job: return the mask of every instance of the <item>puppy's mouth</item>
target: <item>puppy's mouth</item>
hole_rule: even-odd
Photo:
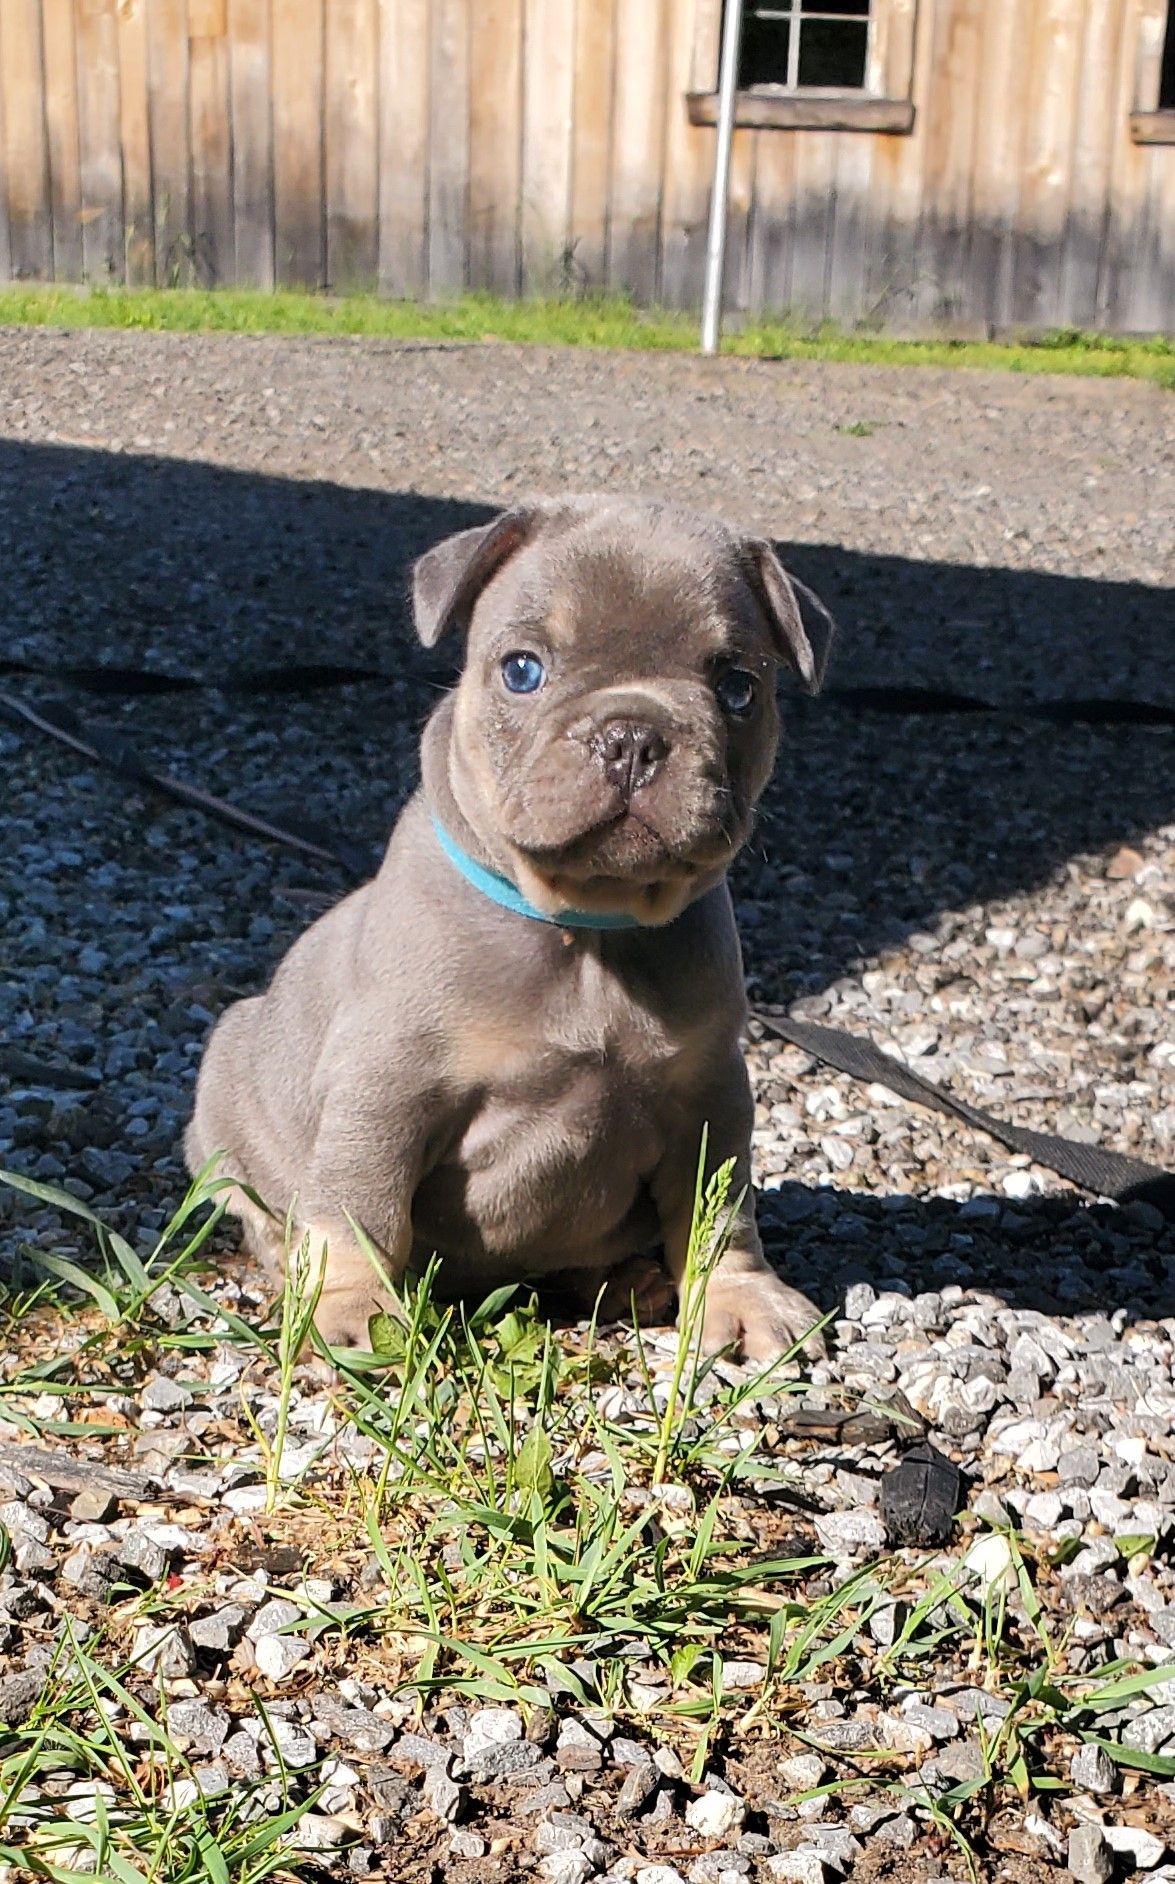
[[[666,834],[642,805],[631,803],[615,815],[559,845],[512,844],[521,888],[544,913],[555,914],[572,907],[596,913],[630,915],[640,922],[656,924],[673,919],[695,895],[729,865],[740,844],[742,832],[712,823],[686,841]]]

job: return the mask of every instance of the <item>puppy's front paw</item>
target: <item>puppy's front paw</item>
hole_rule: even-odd
[[[354,1241],[333,1227],[316,1224],[307,1228],[303,1249],[310,1252],[307,1282],[319,1288],[314,1311],[314,1327],[322,1342],[333,1349],[373,1352],[377,1345],[371,1327],[373,1317],[391,1316],[401,1320],[403,1314],[391,1291],[394,1280],[392,1269],[367,1254]]]
[[[703,1353],[714,1353],[729,1346],[745,1360],[762,1365],[770,1364],[802,1341],[804,1351],[811,1360],[821,1359],[826,1351],[822,1335],[809,1332],[821,1318],[820,1310],[799,1291],[785,1284],[767,1268],[723,1276],[719,1271],[707,1287],[702,1339]]]
[[[399,1319],[399,1309],[392,1300],[376,1290],[350,1291],[322,1292],[314,1317],[315,1327],[322,1340],[332,1348],[371,1351],[373,1347],[371,1324],[373,1316],[391,1315]]]

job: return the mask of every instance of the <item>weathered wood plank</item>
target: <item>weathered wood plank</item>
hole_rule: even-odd
[[[86,279],[101,284],[124,279],[124,245],[118,47],[115,0],[79,0],[77,19],[78,108],[82,210],[83,265]]]
[[[972,232],[972,202],[979,124],[976,76],[982,58],[984,0],[936,0],[931,58],[933,79],[921,121],[924,147],[922,199],[917,240],[916,272],[921,285],[920,307],[931,323],[955,323],[967,316],[969,305],[969,260]]]
[[[666,97],[663,76],[667,66],[668,24],[665,0],[617,0],[616,77],[611,195],[610,286],[642,303],[656,300],[664,161]]]
[[[269,0],[229,0],[228,18],[231,113],[234,269],[237,283],[271,290],[275,282],[273,149],[270,117],[271,61]]]
[[[533,293],[556,293],[564,286],[571,197],[572,123],[574,88],[575,0],[527,0],[525,19],[521,235],[524,290]]]
[[[520,283],[519,221],[521,184],[523,0],[482,0],[471,9],[470,26],[469,284],[508,296],[517,294]]]
[[[835,187],[838,134],[814,131],[797,134],[795,150],[795,223],[792,241],[790,309],[803,321],[821,320],[827,314],[832,241],[835,212]]]
[[[704,87],[714,83],[707,61],[711,45],[716,53],[717,22],[711,0],[676,0],[670,15],[670,46],[659,274],[659,298],[670,307],[693,308],[700,304],[714,154],[714,132],[694,122],[685,103],[697,78]],[[753,282],[748,277],[747,296],[754,294]]]
[[[377,0],[329,0],[326,11],[326,203],[327,279],[333,291],[371,291],[376,283],[378,243],[378,13]]]
[[[831,229],[828,273],[827,312],[832,319],[850,327],[858,321],[865,306],[872,218],[872,185],[878,136],[842,134],[837,140],[834,180],[834,210]],[[913,114],[908,101],[903,108]]]
[[[233,231],[232,167],[227,26],[227,0],[188,0],[190,117],[192,194],[191,201],[193,256],[198,281],[207,287],[231,284],[235,274],[235,247]]]
[[[155,278],[155,246],[150,137],[148,50],[146,11],[148,0],[120,0],[116,11],[120,88],[120,134],[123,172],[124,266],[127,281],[133,285],[153,285]]]
[[[1075,117],[1081,71],[1081,6],[1073,0],[1037,0],[1031,42],[1029,88],[1032,101],[1021,158],[1021,184],[1013,294],[1013,320],[1031,326],[1052,326],[1064,320],[1065,311],[1062,299],[1062,248],[1068,218],[1077,122]]]
[[[1116,128],[1122,147],[1118,202],[1124,206],[1128,195],[1133,198],[1130,212],[1133,228],[1128,261],[1123,251],[1124,290],[1120,320],[1127,332],[1170,332],[1175,322],[1173,295],[1175,276],[1171,243],[1173,234],[1175,186],[1169,152],[1134,139],[1128,118],[1124,136],[1121,121]],[[1133,107],[1157,104],[1167,16],[1166,0],[1136,0]]]
[[[993,329],[1008,325],[1012,317],[1014,249],[1019,203],[1020,157],[1028,108],[1028,65],[1023,44],[1025,16],[1020,0],[985,0],[979,71],[978,116],[984,132],[977,142],[973,185],[974,227],[972,232],[969,306]]]
[[[1114,134],[1114,89],[1106,77],[1117,70],[1123,21],[1121,0],[1084,0],[1075,118],[1079,130],[1072,145],[1068,212],[1061,241],[1059,304],[1065,324],[1090,327],[1095,321],[1099,262],[1105,234],[1107,199]]]
[[[10,280],[12,276],[12,257],[9,238],[8,174],[7,146],[5,124],[4,86],[0,81],[0,234],[0,280]],[[4,61],[3,23],[2,12],[0,12],[0,74],[2,74]]]
[[[428,269],[430,0],[381,0],[380,75],[379,279],[381,291],[399,296],[421,295],[427,289]]]
[[[606,277],[616,46],[616,0],[577,0],[575,16],[574,94],[572,118],[571,198],[569,237],[572,250],[571,265],[577,285],[592,292],[603,288]],[[683,0],[681,12],[689,14],[693,0]]]
[[[908,331],[921,325],[923,289],[918,276],[917,232],[923,197],[925,125],[935,83],[933,67],[933,14],[931,0],[896,0],[879,15],[879,31],[870,53],[875,79],[897,94],[904,87],[915,112],[913,135],[878,138],[874,152],[862,317],[869,326],[893,325]]]
[[[50,186],[54,278],[59,281],[81,281],[83,276],[82,211],[78,101],[78,69],[73,0],[42,0],[42,20],[45,118]]]
[[[1150,241],[1147,156],[1152,154],[1131,139],[1128,118],[1137,97],[1139,63],[1148,26],[1161,12],[1163,0],[1131,0],[1126,8],[1117,67],[1112,86],[1113,105],[1111,161],[1106,206],[1106,231],[1100,259],[1095,325],[1128,332],[1138,324],[1139,261]]]
[[[735,118],[736,126],[750,128],[811,129],[864,133],[906,133],[912,128],[914,114],[911,102],[905,99],[856,97],[844,98],[804,97],[747,92],[739,95]],[[686,101],[691,124],[715,127],[718,119],[718,92],[690,93]]]
[[[5,133],[5,174],[9,263],[12,276],[18,279],[50,279],[53,272],[52,225],[47,140],[44,113],[44,74],[39,0],[0,0],[0,103]]]
[[[785,317],[792,302],[792,263],[796,217],[796,133],[775,132],[761,137],[756,158],[751,252],[749,258],[749,307],[753,313],[770,317]],[[704,229],[701,238],[704,251]]]
[[[189,210],[190,201],[187,0],[150,0],[147,16],[149,69],[151,158],[154,211],[156,279],[159,286],[185,285],[193,281]]]
[[[324,39],[323,0],[272,0],[272,110],[274,149],[275,273],[278,284],[322,288],[325,278],[324,184],[322,142]]]
[[[10,280],[12,275],[12,259],[9,238],[7,168],[3,87],[0,83],[0,157],[5,158],[0,170],[0,281]],[[3,67],[4,51],[2,33],[2,19],[0,19],[0,71]]]
[[[728,196],[727,235],[723,284],[723,312],[725,329],[739,325],[750,307],[752,275],[751,258],[754,236],[754,212],[757,160],[761,139],[758,134],[743,129],[733,133]]]
[[[432,25],[432,78],[430,88],[429,173],[429,294],[443,297],[457,295],[467,286],[470,161],[470,118],[469,11],[471,0],[433,0]]]

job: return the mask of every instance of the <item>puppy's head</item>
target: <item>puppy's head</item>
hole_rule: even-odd
[[[417,632],[430,647],[447,631],[466,633],[466,659],[453,704],[450,781],[459,809],[530,900],[548,915],[572,907],[663,924],[720,877],[748,834],[754,803],[769,777],[779,736],[774,682],[780,664],[794,668],[810,691],[819,687],[833,624],[820,602],[788,577],[768,542],[736,536],[717,521],[660,503],[593,497],[514,509],[429,551],[413,569]]]

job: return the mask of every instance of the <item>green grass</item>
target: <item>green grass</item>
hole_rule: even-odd
[[[104,289],[20,286],[0,289],[0,324],[119,328],[152,331],[349,335],[428,341],[488,341],[628,350],[695,352],[699,344],[696,318],[663,310],[642,311],[621,298],[557,298],[508,302],[475,293],[449,303],[428,304],[358,295],[343,298],[293,291]],[[722,347],[726,355],[764,359],[840,361],[861,364],[983,367],[1031,373],[1135,377],[1175,389],[1175,339],[1127,338],[1066,330],[1003,344],[955,340],[904,340],[777,320],[754,320],[727,334]]]
[[[246,1320],[205,1289],[207,1261],[225,1212],[225,1182],[208,1170],[154,1245],[140,1254],[69,1193],[0,1170],[0,1182],[62,1215],[61,1250],[27,1249],[28,1267],[49,1272],[44,1290],[22,1285],[7,1295],[9,1371],[0,1381],[0,1414],[36,1439],[114,1436],[119,1429],[69,1416],[136,1389],[163,1362],[199,1391],[205,1362],[232,1350],[241,1361],[239,1438],[209,1460],[247,1465],[260,1492],[257,1513],[220,1532],[220,1562],[237,1542],[292,1543],[308,1577],[328,1563],[373,1561],[383,1575],[325,1608],[293,1575],[284,1591],[303,1611],[288,1630],[309,1642],[323,1686],[341,1666],[422,1707],[446,1695],[543,1711],[567,1698],[605,1710],[629,1731],[676,1748],[695,1784],[714,1759],[749,1746],[820,1746],[820,1723],[804,1718],[800,1685],[823,1679],[881,1700],[951,1678],[1006,1698],[1008,1714],[980,1736],[981,1771],[932,1794],[916,1778],[918,1760],[880,1748],[853,1755],[819,1792],[888,1791],[957,1844],[973,1873],[991,1810],[1011,1797],[1067,1792],[1069,1753],[1084,1739],[1145,1777],[1175,1777],[1175,1761],[1124,1748],[1102,1718],[1174,1674],[1114,1659],[1092,1669],[1072,1659],[1071,1615],[1056,1606],[1056,1554],[1009,1530],[1004,1563],[981,1582],[962,1555],[898,1553],[844,1573],[782,1521],[799,1486],[796,1469],[762,1432],[802,1387],[792,1366],[725,1372],[699,1350],[705,1278],[724,1250],[732,1208],[729,1168],[699,1189],[676,1353],[637,1337],[638,1365],[591,1324],[586,1337],[560,1344],[525,1292],[501,1289],[475,1308],[440,1302],[433,1268],[401,1291],[400,1314],[372,1317],[369,1356],[331,1355],[339,1367],[333,1411],[368,1442],[364,1464],[282,1459],[295,1417],[298,1358],[316,1300],[317,1262],[295,1248],[284,1290],[264,1314]],[[0,1728],[0,1866],[63,1881],[82,1860],[102,1884],[258,1884],[271,1873],[320,1875],[297,1851],[297,1820],[314,1806],[319,1779],[313,1767],[204,1797],[167,1726],[168,1681],[135,1665],[133,1642],[142,1621],[175,1625],[202,1612],[210,1594],[200,1574],[141,1589],[117,1585],[98,1630],[84,1640],[67,1632],[28,1720]],[[764,1673],[758,1690],[725,1690],[726,1660],[756,1660]],[[873,1640],[870,1621],[893,1609],[892,1640]],[[754,1536],[731,1519],[754,1512]],[[1155,1540],[1119,1540],[1130,1554]],[[253,1702],[264,1726],[264,1686]]]

